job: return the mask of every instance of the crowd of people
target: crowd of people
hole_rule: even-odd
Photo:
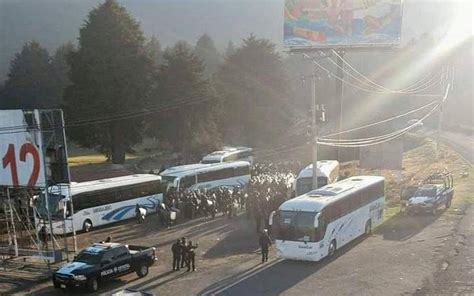
[[[234,188],[219,187],[208,190],[199,190],[195,191],[185,190],[171,190],[166,193],[163,203],[158,206],[157,212],[162,225],[170,227],[175,219],[174,215],[179,215],[185,219],[193,219],[197,217],[208,217],[215,218],[216,213],[221,212],[229,218],[236,216],[238,211],[244,208],[247,196],[243,188]]]
[[[236,216],[238,212],[245,209],[249,218],[253,217],[256,222],[258,232],[261,231],[262,221],[264,221],[265,228],[268,228],[268,218],[271,212],[277,209],[280,204],[292,197],[293,192],[292,187],[295,177],[294,171],[297,164],[290,162],[282,163],[257,164],[252,167],[251,178],[247,187],[243,188],[238,187],[234,188],[222,187],[218,187],[206,190],[198,190],[194,191],[182,189],[178,190],[172,189],[167,192],[163,201],[156,209],[160,222],[163,227],[171,227],[178,216],[187,220],[199,217],[208,217],[215,218],[216,213],[222,213],[229,218]]]
[[[292,162],[284,162],[280,163],[257,164],[252,167],[250,180],[246,188],[235,188],[219,187],[207,190],[171,190],[166,193],[163,202],[157,207],[157,213],[162,226],[170,228],[178,215],[184,219],[193,219],[199,217],[210,217],[214,220],[216,213],[220,212],[229,218],[236,216],[238,212],[245,209],[248,218],[255,219],[256,229],[259,234],[258,242],[260,246],[262,255],[262,263],[268,261],[268,253],[271,242],[269,230],[268,219],[271,212],[277,210],[281,203],[293,197],[294,193],[292,186],[295,179],[295,172],[302,166],[298,163]],[[198,246],[182,237],[175,242],[171,248],[173,259],[173,271],[187,266],[187,271],[195,271],[195,250]],[[142,215],[137,205],[137,217]],[[139,217],[139,223],[145,218]]]
[[[290,162],[286,162],[284,163],[280,163],[258,164],[253,167],[251,181],[250,179],[248,190],[247,215],[251,216],[255,219],[257,232],[261,232],[262,219],[266,229],[269,229],[268,219],[271,212],[277,210],[282,203],[294,195],[294,191],[292,185],[295,179],[294,168],[295,164]]]

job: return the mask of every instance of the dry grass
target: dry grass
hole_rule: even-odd
[[[105,165],[109,164],[106,157],[102,154],[86,154],[88,155],[71,156],[68,158],[68,162],[70,167],[76,167],[88,165],[98,165],[102,164]],[[135,155],[127,155],[126,158],[128,160],[137,158],[137,156]]]
[[[450,172],[453,174],[455,191],[455,198],[453,202],[453,208],[459,207],[459,205],[469,203],[474,203],[474,168],[470,167],[463,161],[461,157],[449,147],[445,145],[440,145],[440,158],[436,161],[435,143],[430,139],[426,139],[423,144],[405,153],[403,160],[403,169],[401,172],[385,170],[378,171],[368,170],[358,168],[356,162],[351,163],[341,168],[341,175],[347,172],[351,175],[381,175],[385,177],[386,181],[386,206],[384,219],[388,220],[399,212],[401,187],[416,186],[430,175],[437,172]]]

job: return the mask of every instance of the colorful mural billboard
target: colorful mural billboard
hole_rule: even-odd
[[[336,47],[356,47],[391,46],[400,45],[402,16],[402,0],[285,0],[284,45],[291,48],[313,48]]]

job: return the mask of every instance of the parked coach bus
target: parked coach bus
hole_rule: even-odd
[[[203,157],[201,161],[202,164],[218,163],[238,161],[246,161],[252,164],[253,162],[253,149],[246,147],[224,147],[222,150],[213,152]]]
[[[331,256],[340,248],[360,236],[371,232],[372,228],[383,222],[384,194],[384,178],[376,176],[356,176],[331,184],[284,202],[277,211],[270,215],[270,223],[276,239],[276,247],[280,256],[284,258],[299,260],[318,261],[327,256]]]
[[[172,167],[160,173],[163,185],[166,190],[173,188],[177,190],[185,189],[189,190],[208,189],[222,186],[231,188],[236,187],[246,187],[250,180],[250,166],[249,162],[241,161],[236,162],[208,164],[194,164]]]
[[[161,180],[160,176],[149,174],[137,174],[133,175],[76,183],[71,183],[69,191],[66,186],[51,186],[48,190],[49,210],[53,219],[53,232],[56,234],[71,233],[72,229],[71,218],[74,223],[74,229],[77,231],[89,231],[94,227],[100,226],[134,217],[136,204],[150,212],[155,211],[158,204],[162,202],[163,196],[161,188]],[[47,217],[46,205],[44,200],[44,196],[40,196],[37,204],[38,214],[43,217]],[[72,196],[74,214],[71,216],[71,198]],[[66,216],[66,227],[61,219]],[[38,225],[43,221],[37,221]],[[49,228],[49,222],[45,225]]]
[[[335,160],[322,160],[317,162],[318,182],[318,188],[333,183],[337,181],[339,176],[339,162]],[[298,175],[294,184],[294,189],[297,197],[298,196],[302,195],[312,190],[313,166],[314,165],[310,164],[300,171]]]

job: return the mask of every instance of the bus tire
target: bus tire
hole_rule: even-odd
[[[333,257],[336,251],[337,247],[336,240],[332,240],[329,245],[328,250],[328,258],[329,258]]]
[[[87,287],[88,291],[92,292],[96,292],[98,289],[98,282],[97,278],[93,277],[89,279],[87,283]]]
[[[136,272],[139,277],[144,277],[148,274],[149,270],[148,265],[144,264],[142,264],[142,266],[141,264]]]
[[[90,219],[88,219],[83,222],[83,231],[86,232],[90,232],[93,226],[93,225]]]
[[[452,200],[450,197],[446,202],[445,206],[446,208],[446,209],[450,208]]]
[[[366,222],[365,229],[365,233],[363,233],[367,236],[371,234],[372,233],[371,224],[372,224],[370,219]]]

